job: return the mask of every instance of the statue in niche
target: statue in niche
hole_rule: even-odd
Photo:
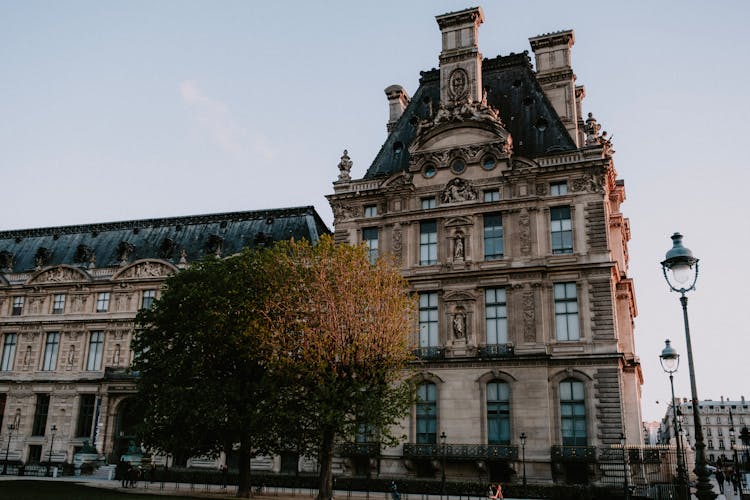
[[[118,343],[115,347],[113,358],[113,364],[115,367],[119,367],[120,363],[120,359],[121,353],[120,346]]]
[[[30,364],[31,358],[31,353],[32,349],[31,346],[27,346],[23,361],[23,364],[27,366]]]
[[[454,260],[464,260],[464,240],[462,235],[458,234],[454,240]]]
[[[75,361],[75,346],[71,344],[69,351],[67,359],[67,364],[69,365],[73,365]]]
[[[466,332],[466,317],[462,309],[459,309],[454,315],[452,323],[454,338],[459,339],[465,338]]]

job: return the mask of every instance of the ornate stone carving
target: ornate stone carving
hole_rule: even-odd
[[[590,168],[585,171],[583,176],[572,180],[571,187],[571,191],[576,192],[584,191],[595,192],[603,192],[605,179],[605,175],[597,169]]]
[[[40,273],[34,280],[35,283],[51,283],[73,281],[81,280],[81,275],[72,269],[63,267],[55,267]]]
[[[458,233],[454,239],[454,260],[458,260],[462,261],[464,258],[464,238],[462,233]]]
[[[356,210],[350,205],[345,204],[341,203],[331,203],[332,210],[334,215],[334,219],[335,223],[338,222],[355,217],[356,215]]]
[[[116,277],[125,279],[132,278],[143,278],[165,276],[171,274],[171,269],[165,265],[157,262],[145,261],[128,268]]]
[[[453,335],[455,339],[466,339],[466,315],[463,307],[459,306],[453,316],[452,321],[452,325]]]
[[[84,264],[88,264],[90,262],[91,258],[94,253],[93,249],[86,245],[82,244],[78,245],[74,259],[76,263]]]
[[[402,230],[400,224],[396,223],[394,226],[392,236],[392,249],[397,263],[401,265],[402,255]]]
[[[466,99],[469,91],[469,77],[466,71],[460,67],[451,72],[448,79],[448,94],[450,98],[454,103]]]
[[[445,189],[442,194],[441,199],[442,203],[454,203],[468,201],[472,201],[477,199],[477,192],[468,181],[460,178],[455,178],[448,182]]]
[[[519,235],[521,255],[527,256],[531,254],[531,241],[530,218],[529,213],[524,209],[519,215]]]
[[[223,249],[223,245],[224,239],[220,236],[215,234],[211,234],[208,238],[206,245],[206,249],[207,253],[220,257]]]
[[[338,182],[346,182],[351,181],[350,171],[353,165],[353,163],[350,158],[346,149],[345,149],[338,165],[340,172],[338,178]]]
[[[119,262],[122,267],[128,264],[130,257],[133,253],[136,247],[133,244],[126,241],[121,241],[117,248],[117,257]]]
[[[51,255],[51,252],[45,247],[39,247],[35,255],[35,269],[40,270],[47,265],[48,262]]]
[[[0,251],[0,271],[7,272],[12,272],[13,265],[14,259],[13,254],[5,250]]]
[[[525,342],[536,342],[535,316],[534,291],[527,291],[522,294],[523,312],[523,333]]]

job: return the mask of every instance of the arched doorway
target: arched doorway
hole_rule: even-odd
[[[124,400],[119,406],[116,416],[115,423],[115,431],[113,453],[115,461],[119,461],[121,456],[126,453],[130,444],[138,444],[136,433],[137,424],[143,419],[136,408],[135,401],[129,398]]]

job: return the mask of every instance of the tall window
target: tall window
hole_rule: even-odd
[[[156,297],[156,290],[143,290],[141,309],[150,309]]]
[[[559,283],[554,285],[555,318],[556,322],[556,339],[562,341],[572,341],[579,340],[580,336],[576,284],[574,283]]]
[[[434,383],[426,382],[419,385],[417,389],[416,420],[416,435],[418,444],[433,444],[437,442],[437,421],[436,386]]]
[[[435,221],[425,221],[420,223],[420,265],[431,265],[437,263],[437,225]]]
[[[76,437],[89,437],[91,434],[95,409],[96,396],[93,394],[84,394],[80,396],[80,402],[76,433]]]
[[[375,205],[368,205],[364,207],[364,217],[373,217],[377,216],[377,206]]]
[[[47,332],[42,369],[44,371],[53,371],[56,369],[56,365],[58,353],[60,336],[59,332]]]
[[[552,251],[553,254],[568,254],[573,252],[572,231],[571,214],[569,205],[560,207],[552,207],[550,210],[550,220]]]
[[[50,399],[50,394],[36,394],[36,403],[35,412],[32,429],[32,436],[44,436],[46,428]]]
[[[368,248],[368,257],[371,264],[375,263],[378,257],[378,228],[363,228],[362,233],[363,237],[363,241]]]
[[[12,303],[12,310],[11,315],[18,316],[22,314],[23,310],[24,301],[24,297],[20,296],[14,296]]]
[[[108,292],[101,292],[97,295],[96,312],[107,312],[109,307],[110,293]]]
[[[436,208],[436,201],[435,197],[430,197],[426,198],[422,198],[421,201],[421,209],[432,209]]]
[[[17,333],[6,333],[4,339],[2,357],[0,364],[0,371],[12,371],[13,369],[17,340]]]
[[[423,293],[419,295],[419,345],[421,348],[428,347],[434,347],[438,345],[438,295],[435,291],[428,293]]]
[[[487,384],[487,422],[488,444],[510,444],[510,418],[509,385],[504,382],[496,381]]]
[[[7,394],[2,393],[4,394],[0,394],[0,429],[3,429],[7,427],[3,425],[4,423],[4,419],[5,409],[7,401]]]
[[[503,232],[502,219],[500,214],[489,214],[484,216],[484,252],[486,260],[499,259],[503,257]]]
[[[101,370],[101,366],[104,336],[102,331],[95,331],[90,333],[87,363],[86,369],[89,371]]]
[[[486,341],[487,345],[505,344],[508,343],[506,293],[504,288],[490,288],[485,290],[485,308],[486,330]]]
[[[65,302],[66,297],[65,294],[55,294],[53,298],[52,314],[63,314],[64,310]]]
[[[559,196],[564,195],[568,193],[567,185],[567,181],[561,181],[557,182],[552,182],[550,185],[550,195],[555,196]]]
[[[568,446],[587,446],[586,414],[584,392],[584,384],[576,380],[568,379],[560,383],[561,426],[563,445]]]

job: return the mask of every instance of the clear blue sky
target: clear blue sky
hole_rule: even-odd
[[[0,230],[314,204],[330,226],[333,218],[324,196],[331,192],[341,151],[347,147],[354,162],[353,177],[362,176],[384,139],[388,110],[383,88],[396,82],[414,94],[421,70],[437,66],[441,39],[433,16],[475,5],[456,1],[365,2],[149,1],[3,1],[0,11]],[[632,225],[630,255],[639,311],[636,326],[637,350],[644,366],[644,418],[655,419],[663,415],[670,388],[657,360],[666,337],[684,355],[686,351],[678,296],[668,292],[659,267],[674,231],[684,232],[685,242],[701,260],[701,277],[689,303],[700,398],[750,396],[750,329],[742,311],[750,304],[750,272],[742,260],[750,246],[745,205],[750,182],[746,145],[750,112],[747,25],[750,3],[738,0],[711,3],[692,1],[587,2],[495,1],[483,4],[486,20],[480,31],[480,50],[487,57],[529,50],[528,36],[568,28],[575,29],[574,71],[587,90],[584,112],[592,112],[614,139],[618,174],[625,180],[628,198],[622,209]],[[678,395],[690,396],[685,355],[676,379]]]

